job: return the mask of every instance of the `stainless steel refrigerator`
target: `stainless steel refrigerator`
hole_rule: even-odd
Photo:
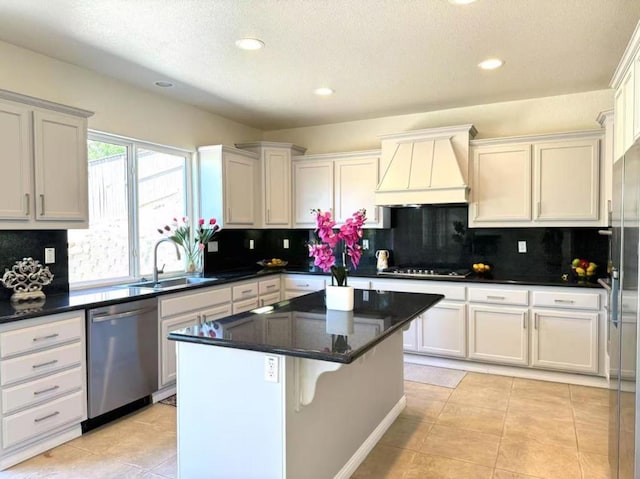
[[[640,220],[640,144],[630,148],[621,160],[615,163],[613,181],[612,230],[610,255],[611,267],[611,287],[608,308],[608,328],[607,347],[609,362],[610,401],[609,406],[609,461],[611,469],[611,477],[615,479],[633,479],[640,476],[640,454],[635,439],[637,434],[636,411],[638,406],[635,389],[637,380],[638,310],[638,291]]]

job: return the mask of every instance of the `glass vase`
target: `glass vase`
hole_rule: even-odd
[[[185,273],[190,276],[202,276],[204,268],[204,251],[199,249],[194,250],[196,251],[186,253]]]

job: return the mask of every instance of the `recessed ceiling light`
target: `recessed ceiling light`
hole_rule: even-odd
[[[473,3],[477,0],[448,0],[449,2],[450,3],[456,5],[464,5]]]
[[[503,60],[496,58],[493,58],[485,60],[478,64],[478,67],[485,70],[491,70],[496,69],[502,66],[503,66],[504,62]]]
[[[264,47],[265,43],[259,39],[251,38],[243,38],[236,41],[235,43],[238,48],[245,50],[258,50]]]
[[[175,85],[171,82],[167,81],[155,81],[154,84],[159,87],[165,88],[169,88],[174,86]]]
[[[315,88],[314,92],[316,95],[323,96],[328,96],[333,94],[334,92],[334,90],[330,88],[326,87],[321,87],[316,89]]]

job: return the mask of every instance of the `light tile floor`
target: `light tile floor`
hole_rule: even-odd
[[[406,479],[476,479],[569,479],[573,478],[596,479],[609,478],[607,456],[608,390],[482,374],[468,373],[455,389],[406,381],[407,407],[355,473],[353,479],[401,478]],[[156,404],[0,473],[0,479],[50,478],[81,479],[134,478],[176,478],[176,408],[162,404]]]

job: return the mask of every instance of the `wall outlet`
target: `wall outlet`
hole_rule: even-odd
[[[367,239],[363,239],[362,242],[362,249],[364,250],[368,250],[369,248],[369,240]]]
[[[44,255],[44,263],[47,264],[51,264],[55,263],[55,248],[45,248]]]
[[[518,241],[518,252],[521,253],[527,253],[527,245],[526,241]]]
[[[265,365],[264,377],[265,381],[270,382],[279,383],[279,358],[276,356],[265,356],[265,360],[264,367]]]
[[[285,249],[289,249],[289,239],[283,239],[283,248]]]
[[[249,242],[249,249],[253,250],[255,247],[255,243],[253,239],[250,239]]]
[[[207,251],[210,252],[218,252],[218,242],[216,241],[211,241],[207,243]]]

